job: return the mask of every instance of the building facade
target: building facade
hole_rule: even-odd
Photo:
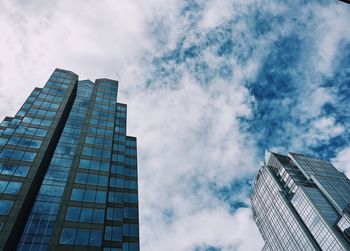
[[[270,152],[266,152],[265,160],[262,164],[258,174],[255,178],[251,197],[253,216],[265,242],[264,250],[332,250],[350,250],[350,180],[342,173],[337,170],[332,164],[325,160],[294,153],[290,153],[286,156]]]
[[[118,81],[106,79],[97,79],[94,83],[89,80],[79,81],[77,75],[69,71],[56,69],[42,89],[36,87],[14,117],[6,117],[0,125],[0,250],[76,250],[139,251],[139,241],[138,194],[136,137],[126,136],[126,120],[127,108],[125,104],[117,103]]]

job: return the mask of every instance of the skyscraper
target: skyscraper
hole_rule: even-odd
[[[126,136],[126,116],[127,108],[125,104],[117,103],[118,81],[106,79],[97,79],[94,83],[89,80],[78,81],[78,76],[72,72],[56,69],[43,88],[35,88],[23,105],[14,117],[6,117],[0,125],[0,250],[35,250],[72,249],[116,251],[139,251],[138,189],[137,176],[137,154],[135,137]]]
[[[264,250],[350,250],[350,182],[345,175],[337,170],[332,164],[325,160],[294,153],[290,153],[286,156],[266,151],[265,159],[254,181],[253,192],[251,196],[253,216],[265,242]]]

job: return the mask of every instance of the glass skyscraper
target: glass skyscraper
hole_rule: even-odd
[[[127,108],[125,104],[117,103],[118,81],[106,79],[97,79],[94,83],[89,80],[79,81],[77,75],[69,71],[56,69],[43,88],[35,88],[23,105],[14,117],[6,117],[0,125],[0,250],[76,250],[139,251],[138,194],[136,137],[126,136],[126,116]]]
[[[264,250],[341,250],[350,250],[350,182],[345,175],[337,170],[332,164],[325,160],[294,153],[290,153],[286,156],[266,151],[265,159],[254,181],[253,192],[251,196],[253,216],[265,242]]]

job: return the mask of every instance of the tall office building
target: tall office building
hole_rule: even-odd
[[[43,88],[35,88],[23,105],[14,117],[6,117],[0,125],[0,250],[76,250],[135,251],[139,250],[138,191],[137,172],[136,138],[126,136],[126,104],[116,103],[117,97],[118,81],[106,79],[98,79],[94,83],[88,80],[78,81],[78,76],[72,72],[56,69]]]
[[[253,192],[251,196],[253,216],[265,242],[264,250],[291,250],[295,251],[314,250],[350,250],[350,182],[344,174],[340,172],[330,163],[322,159],[310,157],[301,154],[291,153],[286,156],[270,152],[266,152],[265,160],[254,181]]]

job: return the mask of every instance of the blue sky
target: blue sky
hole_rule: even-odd
[[[307,153],[329,159],[350,177],[349,101],[350,97],[350,5],[334,0],[259,1],[255,0],[184,0],[114,1],[104,0],[97,3],[89,1],[1,1],[0,6],[0,27],[2,34],[0,41],[0,117],[14,114],[35,86],[42,86],[55,67],[75,71],[82,79],[111,78],[120,80],[119,101],[128,103],[128,133],[138,137],[141,233],[142,250],[196,250],[261,250],[263,242],[252,218],[249,199],[250,184],[259,167],[265,149],[286,153],[290,151]]]

